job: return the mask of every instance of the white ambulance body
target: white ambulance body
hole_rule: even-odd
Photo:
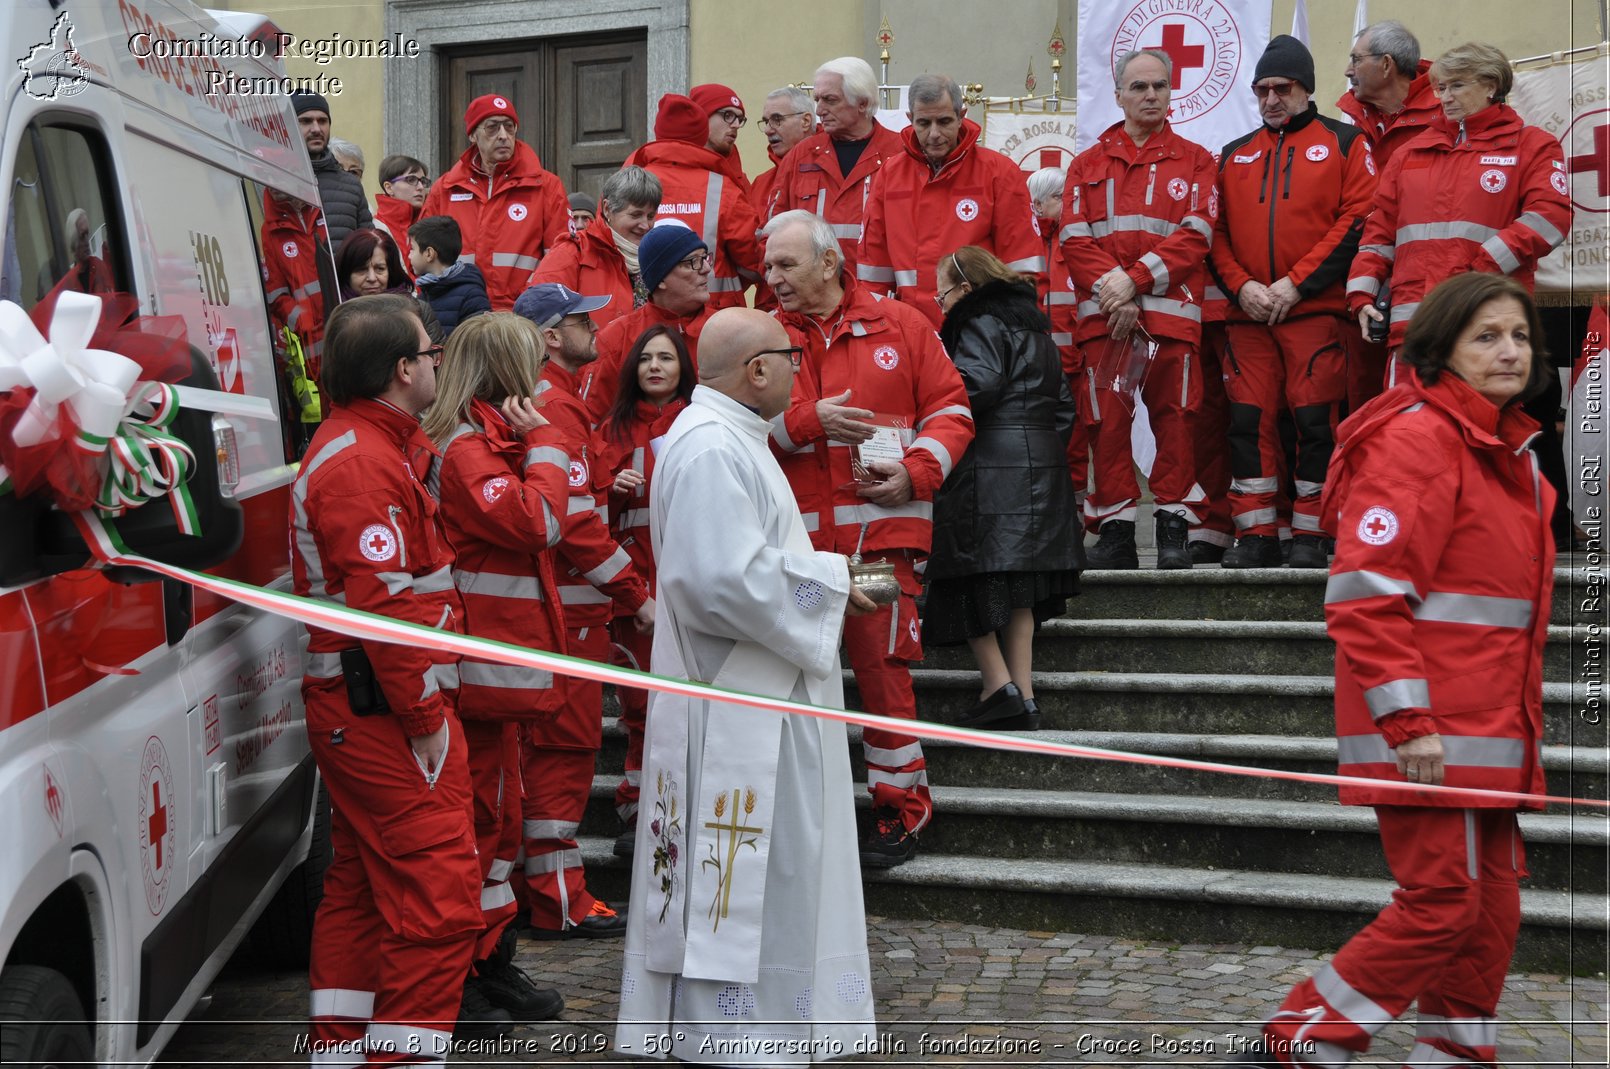
[[[144,1064],[156,1056],[263,913],[279,927],[256,933],[286,960],[305,959],[309,902],[317,898],[318,849],[309,860],[318,791],[299,694],[302,627],[143,573],[118,576],[84,566],[87,556],[58,511],[10,493],[0,498],[0,808],[4,816],[0,894],[0,1061]],[[285,96],[208,95],[216,71],[259,80],[285,74],[270,47],[266,58],[156,59],[149,43],[274,32],[261,18],[206,13],[181,0],[9,0],[0,7],[0,296],[31,309],[54,289],[117,290],[137,295],[140,314],[183,319],[200,385],[266,400],[281,420],[186,413],[192,444],[201,427],[195,488],[203,536],[129,535],[131,549],[264,586],[288,589],[287,500],[297,457],[263,288],[262,209],[270,189],[316,204],[319,195]],[[158,523],[167,510],[160,501],[128,514],[128,528]],[[215,465],[212,436],[228,454]]]

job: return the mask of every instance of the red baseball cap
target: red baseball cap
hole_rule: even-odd
[[[662,141],[676,140],[703,147],[708,139],[708,116],[688,97],[676,94],[666,94],[660,99],[654,127],[655,139]]]
[[[474,99],[469,104],[464,116],[466,134],[471,134],[485,119],[499,115],[507,116],[518,125],[519,121],[516,111],[509,99],[499,94],[488,94]]]
[[[733,108],[746,115],[743,103],[737,94],[729,87],[713,82],[692,87],[689,92],[689,97],[701,110],[706,118],[726,108]]]

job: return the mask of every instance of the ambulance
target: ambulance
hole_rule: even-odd
[[[98,568],[70,520],[44,492],[0,494],[0,945],[0,1063],[146,1064],[154,1059],[244,941],[283,964],[304,961],[329,844],[299,696],[303,628],[139,568]],[[128,549],[152,559],[278,589],[289,589],[287,497],[309,429],[288,354],[299,347],[275,316],[268,266],[296,252],[265,219],[274,204],[317,205],[318,191],[286,95],[240,92],[286,76],[274,48],[277,30],[259,16],[206,12],[181,0],[8,0],[0,8],[0,297],[29,310],[59,291],[132,294],[140,315],[182,320],[191,370],[183,384],[238,397],[233,414],[185,407],[172,429],[193,449],[197,462],[189,481],[199,532],[181,533],[174,509],[157,499],[114,521]],[[319,290],[333,308],[333,264],[321,264]]]

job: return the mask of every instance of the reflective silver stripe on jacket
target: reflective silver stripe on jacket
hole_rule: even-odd
[[[1539,213],[1532,211],[1526,211],[1515,222],[1531,230],[1548,243],[1551,249],[1561,243],[1565,236],[1562,232]]]
[[[1059,233],[1059,242],[1064,242],[1072,238],[1093,238],[1094,234],[1091,225],[1084,221],[1078,221],[1065,225]]]
[[[720,172],[710,171],[704,205],[702,237],[709,253],[713,256],[719,245],[720,231],[719,225],[721,200],[724,182],[724,177]]]
[[[830,224],[832,230],[836,237],[843,239],[850,239],[858,242],[862,233],[862,226],[858,224]]]
[[[939,463],[942,476],[947,478],[953,468],[953,462],[948,449],[936,439],[926,436],[915,439],[912,443],[910,448],[921,448],[931,453]]]
[[[312,678],[335,678],[344,675],[340,660],[340,653],[328,652],[308,652],[305,656],[304,676]]]
[[[293,511],[295,515],[294,542],[296,550],[303,562],[310,590],[316,595],[328,597],[327,581],[317,543],[309,526],[307,499],[309,481],[317,470],[344,450],[357,444],[355,431],[349,430],[326,443],[317,453],[304,462],[292,490]]]
[[[610,595],[591,586],[575,585],[563,585],[559,589],[561,603],[565,605],[590,605],[609,604],[613,601]]]
[[[1520,768],[1525,757],[1526,745],[1522,739],[1448,735],[1443,734],[1444,764],[1468,767]],[[1396,763],[1390,748],[1383,736],[1370,734],[1340,737],[1338,741],[1338,764],[1343,765]]]
[[[1327,605],[1376,596],[1402,596],[1412,604],[1418,604],[1420,597],[1412,581],[1392,577],[1372,571],[1358,570],[1357,571],[1333,573],[1328,579],[1324,601]]]
[[[1504,274],[1513,274],[1520,266],[1520,261],[1500,235],[1495,235],[1482,243],[1482,247],[1495,262]]]
[[[1407,304],[1393,305],[1390,312],[1389,323],[1394,324],[1411,320],[1419,306],[1419,301]],[[1398,361],[1393,361],[1394,367]]]
[[[594,498],[589,495],[576,495],[568,498],[567,509],[567,514],[572,516],[587,512],[596,512],[607,524],[607,504],[597,504]]]
[[[746,283],[738,278],[712,275],[708,282],[708,288],[710,292],[741,292],[745,287]]]
[[[805,529],[808,533],[813,533],[819,531],[820,527],[820,515],[816,510],[802,515]]]
[[[460,682],[459,667],[458,663],[434,663],[425,673],[423,689],[419,700],[423,700],[432,696],[444,689],[456,689]]]
[[[1026,273],[1045,273],[1047,269],[1047,261],[1045,256],[1040,255],[1016,259],[1006,264],[1007,267],[1015,271]]]
[[[772,421],[771,439],[782,450],[786,452],[795,452],[799,448],[788,435],[785,424],[786,411],[776,416]]]
[[[897,287],[914,287],[918,285],[918,272],[915,270],[908,270],[898,269],[893,272],[893,280]]]
[[[646,508],[629,509],[623,513],[620,520],[620,527],[627,529],[649,526],[650,509]]]
[[[583,573],[583,577],[595,586],[606,584],[618,577],[622,572],[631,566],[631,559],[624,549],[617,547],[611,555],[602,563]]]
[[[528,839],[554,839],[561,840],[574,839],[579,829],[579,822],[569,821],[538,819],[522,821],[522,835]]]
[[[891,267],[874,266],[860,263],[857,267],[857,278],[863,281],[886,283],[893,283],[896,275]]]
[[[1073,336],[1071,332],[1059,331],[1052,331],[1051,336],[1053,344],[1059,347],[1065,347],[1070,346],[1073,342]]]
[[[1076,305],[1078,300],[1076,292],[1070,291],[1053,291],[1048,294],[1047,301],[1048,305],[1056,306],[1065,305]]]
[[[1444,221],[1412,224],[1400,227],[1395,234],[1395,244],[1400,247],[1416,241],[1458,239],[1481,243],[1497,233],[1496,228],[1465,220]]]
[[[849,506],[838,506],[834,508],[834,523],[839,526],[890,519],[908,518],[932,521],[932,501],[913,500],[899,506],[888,507],[872,504]]]
[[[1410,708],[1430,708],[1429,685],[1425,678],[1400,678],[1366,689],[1363,696],[1373,718],[1378,720],[1385,716]]]
[[[1141,256],[1138,262],[1141,266],[1145,267],[1154,279],[1153,294],[1162,295],[1168,292],[1170,278],[1168,270],[1162,259],[1153,252],[1147,252]]]
[[[1526,599],[1455,593],[1434,590],[1427,593],[1422,603],[1413,610],[1416,620],[1466,624],[1500,628],[1527,629],[1532,621],[1533,604]]]
[[[1345,291],[1347,293],[1363,293],[1373,297],[1379,293],[1382,284],[1380,280],[1370,276],[1356,276],[1348,280]]]
[[[533,575],[510,575],[497,573],[456,570],[454,574],[455,584],[462,593],[485,596],[537,601],[545,601],[540,579]]]
[[[920,431],[932,420],[942,417],[956,415],[971,421],[972,415],[970,407],[966,405],[947,405],[927,414],[918,420],[915,429]]]
[[[523,467],[527,469],[534,464],[541,463],[550,464],[568,472],[570,461],[569,455],[565,450],[552,446],[528,448],[523,460]]]
[[[1193,230],[1208,240],[1211,245],[1213,235],[1211,225],[1199,217],[1192,215],[1181,220],[1181,227]]]
[[[507,252],[493,252],[492,257],[492,267],[497,268],[513,268],[525,270],[535,270],[539,262],[538,257],[530,255]]]
[[[463,684],[468,685],[518,690],[551,690],[555,684],[553,674],[549,671],[525,667],[495,664],[466,660],[460,664],[460,677]]]
[[[1100,239],[1117,232],[1142,232],[1160,236],[1167,236],[1175,232],[1177,225],[1170,221],[1142,215],[1120,215],[1094,221],[1090,224],[1091,236]]]
[[[1390,262],[1395,261],[1395,247],[1392,245],[1382,245],[1370,244],[1359,246],[1359,253],[1372,253]]]
[[[1161,297],[1144,294],[1139,294],[1137,300],[1142,310],[1172,315],[1197,323],[1201,323],[1201,309],[1199,305]]]

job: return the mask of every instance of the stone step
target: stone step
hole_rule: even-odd
[[[933,785],[935,817],[922,833],[922,851],[975,858],[1068,860],[1181,865],[1192,868],[1231,869],[1388,879],[1372,809],[1322,802],[1201,798],[1171,794],[1145,795]],[[1522,814],[1529,886],[1604,896],[1610,831],[1604,821],[1570,815]],[[613,835],[620,829],[613,807],[617,776],[595,776],[582,834]],[[864,812],[871,805],[864,783],[855,785],[857,804]]]
[[[1334,731],[1333,701],[1334,679],[1327,675],[1227,675],[1087,671],[1034,673],[1035,695],[1047,729],[1143,732],[1326,736]],[[1545,744],[1604,746],[1607,740],[1607,720],[1594,724],[1575,714],[1587,707],[1592,690],[1583,684],[1544,682]],[[920,718],[952,724],[977,706],[979,686],[977,671],[917,668],[912,671]],[[851,672],[844,672],[846,706],[860,707]]]
[[[1250,798],[1274,801],[1334,802],[1337,790],[1328,784],[1220,773],[1123,761],[1032,755],[975,747],[943,740],[924,741],[931,785],[964,784],[975,787],[1073,790],[1123,794],[1161,794],[1211,797],[1223,800]],[[1044,740],[1093,748],[1294,772],[1334,774],[1336,769],[1335,739],[1250,735],[1207,735],[1043,730],[1035,736]],[[1610,753],[1601,747],[1544,746],[1543,760],[1550,793],[1560,796],[1604,799],[1610,792]],[[616,720],[606,720],[597,773],[618,778],[624,762],[625,737]],[[859,727],[851,725],[849,731],[852,774],[864,779]],[[1550,812],[1568,812],[1566,807],[1551,807]]]
[[[1336,649],[1321,621],[1254,621],[1163,619],[1059,619],[1047,620],[1034,640],[1034,665],[1038,671],[1074,672],[1079,671],[1143,672],[1163,666],[1180,673],[1212,673],[1230,666],[1248,674],[1311,675],[1332,673]],[[1568,682],[1582,663],[1584,644],[1595,636],[1587,625],[1576,627],[1550,626],[1545,653],[1545,679]],[[927,648],[921,666],[930,669],[977,669],[967,645]]]
[[[1068,615],[1080,619],[1182,619],[1322,621],[1323,597],[1328,572],[1318,569],[1259,569],[1229,570],[1213,565],[1182,571],[1085,571],[1081,577],[1081,595],[1070,600]],[[1550,623],[1558,625],[1601,623],[1605,612],[1602,583],[1590,589],[1591,570],[1585,567],[1557,567]]]
[[[1254,943],[1334,950],[1369,922],[1388,901],[1393,884],[1386,880],[1110,862],[984,859],[924,852],[900,868],[863,872],[867,911],[888,916],[923,917],[1042,931],[1088,932],[1188,943]],[[1526,888],[1522,892],[1522,928],[1511,970],[1551,972],[1591,971],[1606,959],[1610,904],[1605,896]],[[623,902],[628,889],[629,864],[612,855],[613,837],[584,837],[580,843],[591,891]]]

